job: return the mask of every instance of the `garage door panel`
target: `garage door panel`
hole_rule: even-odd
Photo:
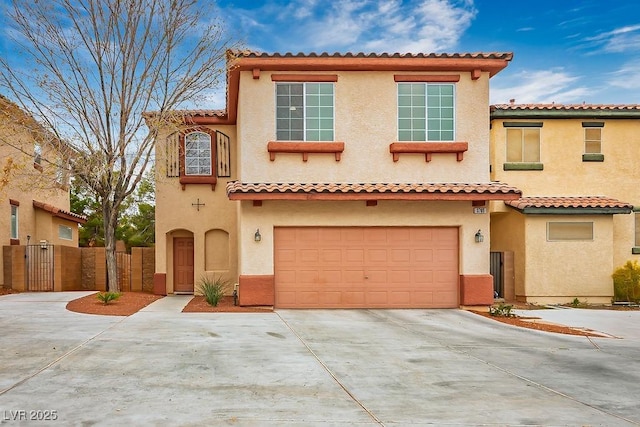
[[[326,307],[335,307],[341,305],[342,295],[343,292],[340,290],[335,291],[325,291],[320,294],[320,304]]]
[[[363,265],[365,258],[365,253],[364,249],[346,249],[345,251],[345,255],[344,260],[347,263],[356,263],[359,265]]]
[[[291,308],[390,307],[403,308],[458,307],[458,232],[456,228],[446,229],[422,227],[348,227],[302,228],[275,228],[275,252],[276,308]]]
[[[388,263],[388,249],[382,249],[371,249],[366,251],[366,256],[365,258],[367,263]]]
[[[365,293],[362,291],[347,291],[343,293],[343,301],[344,305],[349,306],[353,306],[364,307],[365,303]]]
[[[318,262],[320,258],[318,249],[302,249],[299,251],[300,257],[300,262],[305,263],[310,263],[308,262],[316,263]]]
[[[322,249],[320,258],[323,263],[332,263],[334,264],[340,262],[340,261],[342,257],[342,251],[339,249]]]

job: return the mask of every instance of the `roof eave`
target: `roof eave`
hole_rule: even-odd
[[[640,110],[551,110],[535,109],[509,110],[493,109],[490,113],[491,119],[543,119],[547,118],[552,119],[566,119],[570,118],[583,119],[636,119],[640,118]]]
[[[615,208],[611,207],[607,208],[577,207],[567,207],[563,208],[549,207],[531,207],[519,208],[507,205],[508,206],[526,215],[580,215],[584,216],[589,215],[605,215],[624,214],[628,214],[632,212],[632,208]]]
[[[428,192],[402,193],[398,193],[340,192],[253,192],[249,193],[245,192],[232,192],[227,194],[230,200],[289,200],[310,201],[314,200],[333,201],[389,200],[394,201],[472,201],[481,200],[485,201],[490,200],[515,200],[520,198],[522,194],[516,193],[432,193]]]

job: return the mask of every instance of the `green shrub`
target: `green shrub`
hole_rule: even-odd
[[[637,303],[640,302],[640,266],[637,261],[627,261],[624,266],[618,268],[612,275],[614,286],[614,301],[625,301]]]
[[[515,317],[515,313],[512,313],[513,306],[508,304],[500,303],[497,307],[492,305],[489,309],[489,314],[493,316],[500,317]]]
[[[580,300],[576,297],[571,303],[571,306],[575,308],[579,307],[581,304]]]
[[[221,277],[213,280],[206,276],[203,276],[200,280],[198,287],[199,292],[203,294],[208,304],[215,307],[217,305],[224,295],[225,288],[228,286],[229,281],[221,279],[223,278]]]
[[[99,292],[97,295],[97,299],[103,303],[106,306],[109,302],[117,300],[121,295],[120,293],[114,292]]]

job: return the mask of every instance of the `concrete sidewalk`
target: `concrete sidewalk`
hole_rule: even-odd
[[[180,313],[190,296],[165,297],[130,317],[91,316],[65,311],[65,303],[83,293],[9,295],[0,297],[0,424],[12,425],[36,424],[28,417],[55,413],[56,420],[37,424],[76,425],[237,425],[241,426],[462,425],[640,425],[640,409],[636,403],[640,392],[640,347],[635,339],[591,339],[520,329],[459,310],[279,310],[267,313]]]

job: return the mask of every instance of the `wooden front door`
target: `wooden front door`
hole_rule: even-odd
[[[173,262],[174,274],[174,293],[193,293],[194,289],[194,241],[192,237],[180,237],[173,240],[173,250],[174,258]]]

